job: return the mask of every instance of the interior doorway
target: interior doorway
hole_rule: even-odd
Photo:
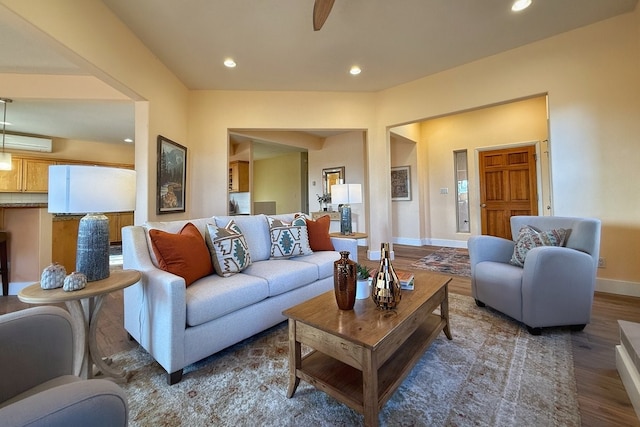
[[[481,217],[481,234],[489,235],[511,239],[510,217],[516,215],[538,215],[538,172],[536,166],[536,148],[534,144],[518,147],[486,151],[480,151],[478,155]]]

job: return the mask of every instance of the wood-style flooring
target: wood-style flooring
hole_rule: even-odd
[[[616,369],[614,348],[619,342],[618,319],[640,323],[640,298],[628,297],[602,293],[595,294],[591,323],[581,332],[572,332],[573,355],[582,425],[587,426],[640,426],[640,422],[636,415]],[[137,345],[127,339],[127,335],[123,328],[122,292],[117,292],[107,296],[100,316],[98,330],[98,342],[104,354],[112,354],[129,349]],[[395,268],[410,269],[412,263],[439,248],[430,246],[416,247],[412,246],[394,245],[394,257],[393,264]],[[0,314],[15,311],[29,307],[14,296],[0,297]],[[450,284],[450,292],[470,296],[470,279],[461,277],[454,277]],[[360,263],[376,268],[379,262],[366,260],[366,247],[360,247],[359,254]]]

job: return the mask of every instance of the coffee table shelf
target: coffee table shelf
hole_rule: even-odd
[[[379,310],[371,299],[357,300],[353,310],[338,310],[333,292],[328,292],[285,310],[283,314],[289,318],[289,385],[287,396],[293,397],[300,380],[304,380],[355,410],[363,414],[365,426],[378,426],[378,412],[405,378],[435,338],[443,331],[448,339],[452,339],[449,324],[448,289],[449,277],[423,272],[415,272],[416,290],[403,292],[402,300],[395,310]],[[302,345],[311,347],[314,351],[302,357]],[[439,308],[439,313],[433,312]]]
[[[340,401],[360,413],[364,412],[363,391],[363,380],[362,371],[337,360],[319,351],[314,350],[302,359],[302,366],[296,372],[297,376]],[[436,315],[431,315],[378,370],[378,410],[382,408],[393,393],[406,377],[425,351],[446,325],[446,322]]]

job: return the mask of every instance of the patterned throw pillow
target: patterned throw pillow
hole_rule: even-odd
[[[202,236],[195,225],[189,222],[182,229],[179,233],[175,234],[155,229],[150,229],[149,234],[152,244],[152,248],[155,254],[161,269],[183,277],[187,286],[199,279],[210,274],[214,271],[208,249]]]
[[[531,226],[523,226],[520,230],[515,243],[514,252],[510,261],[511,264],[516,266],[523,267],[528,251],[536,247],[545,246],[563,246],[568,235],[568,230],[562,228],[545,231],[538,230]]]
[[[312,254],[312,251],[309,242],[308,232],[305,219],[301,217],[294,219],[290,224],[272,217],[268,217],[271,239],[271,258],[289,258],[297,256]]]
[[[231,219],[224,228],[219,227],[214,224],[207,224],[206,233],[206,240],[212,259],[214,268],[217,274],[223,277],[227,277],[240,272],[251,264],[251,259],[247,243],[240,229],[235,222]]]

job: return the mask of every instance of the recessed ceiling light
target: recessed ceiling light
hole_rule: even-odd
[[[124,142],[128,143],[132,143],[133,141],[134,140],[130,138],[126,138],[125,137]]]
[[[513,4],[511,10],[515,12],[518,12],[523,10],[527,8],[531,5],[532,1],[533,0],[515,0]]]
[[[228,58],[224,60],[224,65],[229,68],[233,68],[236,67],[237,64],[236,63],[233,59],[229,58]]]
[[[359,66],[353,65],[355,66],[352,66],[349,72],[353,75],[357,75],[361,73],[362,70],[361,69]]]

